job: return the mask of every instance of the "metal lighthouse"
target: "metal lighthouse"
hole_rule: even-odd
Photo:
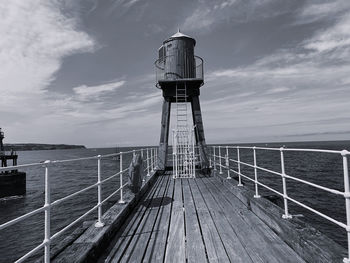
[[[199,98],[200,92],[200,87],[204,84],[203,63],[203,59],[194,55],[195,39],[180,32],[180,29],[178,32],[163,42],[163,44],[159,49],[159,56],[155,63],[156,71],[156,86],[162,90],[163,100],[160,141],[158,159],[158,165],[160,169],[165,170],[167,166],[168,147],[171,105],[175,103],[175,122],[172,128],[172,144],[173,148],[172,152],[173,162],[174,177],[195,177],[195,169],[198,165],[203,171],[209,168],[207,152]],[[190,122],[191,117],[193,122]]]

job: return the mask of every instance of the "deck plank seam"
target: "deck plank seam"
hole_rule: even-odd
[[[150,207],[153,201],[155,196],[159,196],[158,195],[161,190],[162,186],[165,182],[165,178],[163,177],[161,178],[161,182],[156,189],[156,190],[152,196],[152,197],[148,202],[141,219],[137,225],[133,233],[133,236],[130,238],[126,248],[125,248],[123,253],[118,261],[119,262],[122,260],[126,262],[129,262],[133,252],[135,250],[136,246],[134,245],[131,249],[131,251],[129,251],[130,244],[136,242],[136,245],[139,240],[141,236],[140,234],[137,234],[137,232],[141,232],[142,234],[142,231],[145,227],[147,223],[147,220],[150,215],[151,208]],[[124,259],[126,252],[128,252],[128,258]]]
[[[132,229],[133,225],[137,222],[139,223],[141,219],[140,220],[140,215],[146,212],[139,208],[138,206],[138,210],[133,214],[133,220],[127,224],[125,228],[123,229],[128,229],[127,232],[127,236],[120,236],[117,241],[116,244],[120,239],[120,241],[119,245],[113,247],[111,252],[109,254],[105,260],[105,262],[114,262],[114,258],[120,248],[123,249],[122,256],[121,254],[119,258],[123,257],[124,252],[127,247],[129,243],[126,244],[126,247],[122,248],[125,244],[124,242],[127,238],[130,241],[133,234],[129,235],[130,231],[132,231]],[[151,189],[151,191],[147,194],[144,196],[152,196],[156,193],[155,192],[162,180],[162,178],[159,178],[156,183]],[[141,202],[142,198],[138,201]],[[140,203],[137,205],[139,206]],[[120,238],[122,239],[121,241]]]
[[[187,245],[188,247],[187,240],[186,225],[186,221],[185,212],[186,214],[184,203],[184,199],[183,186],[183,182],[182,180],[184,179],[180,179],[181,181],[181,189],[182,201],[183,213],[184,227],[185,243],[185,254],[186,262],[188,261],[187,256],[187,249],[188,251]]]
[[[165,233],[164,227],[161,227],[166,224],[162,224],[162,220],[167,219],[164,221],[168,221],[167,213],[168,214],[172,213],[171,212],[170,207],[171,209],[171,205],[170,203],[168,208],[168,206],[164,206],[162,207],[160,216],[156,223],[158,231],[153,231],[155,232],[151,235],[149,243],[153,238],[153,244],[151,252],[149,252],[149,248],[144,256],[144,259],[148,253],[148,258],[145,262],[150,262],[153,260],[157,261],[159,260],[153,259],[154,255],[157,258],[157,253],[159,253],[160,249],[157,250],[157,243],[162,240],[162,235],[159,234],[163,232],[164,231]],[[169,185],[167,190],[165,194],[167,198],[170,194],[173,187],[174,181],[169,178]],[[166,237],[165,235],[164,245],[163,250],[164,250],[165,245],[166,241]],[[163,259],[163,255],[161,255],[160,257],[161,261]],[[164,251],[160,252],[164,254]],[[162,175],[165,176],[167,175]]]
[[[258,219],[262,225],[264,225],[265,226],[273,232],[271,233],[269,232],[263,232],[259,229],[256,229],[252,227],[250,227],[252,230],[258,233],[261,233],[258,235],[261,236],[260,234],[265,234],[267,238],[272,239],[278,238],[278,235],[270,228],[263,222],[259,219]],[[249,225],[251,224],[247,221],[247,217],[242,215],[241,213],[237,213],[241,220],[245,222]],[[212,180],[206,179],[210,184],[218,190],[220,190],[218,187]],[[299,256],[301,255],[296,254],[296,255],[298,258],[298,262],[303,259]],[[226,200],[226,201],[230,202],[233,200],[229,200],[225,194],[224,197]],[[226,189],[226,191],[230,192],[231,194],[231,191],[228,191],[228,189],[229,187],[224,184],[223,184]],[[282,240],[281,241],[292,250],[292,248],[286,243]],[[241,242],[244,247],[245,249],[246,247],[245,242]],[[235,231],[234,228],[230,222],[229,220],[229,224],[230,223],[232,229]],[[235,198],[235,200],[238,199],[234,194],[232,194]],[[273,237],[271,234],[273,233],[274,235],[275,233],[276,237]],[[212,189],[211,191],[208,187],[209,192],[213,193],[212,192]],[[269,240],[269,244],[273,243],[271,242],[273,241]],[[215,195],[213,194],[212,195],[215,199]],[[237,235],[240,240],[242,239]],[[249,212],[254,213],[249,210]],[[267,243],[263,243],[261,244],[265,244]],[[275,251],[274,249],[271,251]],[[243,205],[245,205],[244,202]]]
[[[192,197],[195,209],[197,221],[199,226],[200,231],[202,240],[204,246],[207,262],[209,263],[209,257],[207,249],[207,245],[206,245],[203,232],[201,223],[199,217],[198,210],[196,204],[195,197],[194,199],[192,188],[189,179],[187,179],[191,195],[191,197]],[[193,179],[191,180],[195,180],[197,179]]]
[[[217,224],[215,221],[211,211],[211,208],[210,210],[206,200],[205,199],[201,190],[199,186],[198,185],[197,180],[195,180],[195,183],[207,208],[209,212],[209,214],[214,224],[215,229],[218,234],[219,237],[222,244],[227,257],[231,263],[231,260],[227,251],[227,249],[224,242],[223,241],[220,233],[218,229]]]
[[[153,224],[152,226],[151,235],[149,235],[149,236],[141,261],[144,261],[144,258],[146,254],[149,244],[150,241],[156,224],[160,211],[164,201],[165,196],[168,190],[168,188],[170,184],[170,176],[167,176],[167,181],[166,186],[163,193],[162,198],[162,199],[158,208],[157,214]]]
[[[254,260],[251,256],[248,250],[247,249],[246,245],[237,233],[237,232],[231,222],[230,218],[227,217],[226,213],[222,213],[224,214],[224,216],[231,227],[231,228],[235,234],[242,246],[244,250],[247,254],[249,258],[250,258],[253,263],[254,261]],[[211,195],[218,205],[219,206],[222,208],[222,204],[221,206],[219,203],[219,202],[215,196],[212,192],[207,186],[208,185],[204,184],[208,191]],[[216,189],[219,190],[221,190],[214,184],[213,184]],[[208,180],[211,184],[212,182]],[[223,211],[222,209],[221,210]]]
[[[174,201],[172,202],[171,203],[170,214],[169,216],[168,225],[166,241],[165,248],[164,246],[163,262],[164,263],[166,258],[166,252],[169,240],[168,240],[169,238],[170,228],[172,213],[173,205]],[[173,185],[172,200],[174,200],[175,186],[175,181]],[[171,173],[170,175],[170,172],[168,176],[170,177]]]
[[[117,244],[119,240],[123,240],[127,237],[125,236],[119,235],[119,232],[121,235],[124,231],[121,230],[126,230],[127,235],[128,234],[132,226],[135,222],[138,217],[135,217],[136,213],[138,216],[141,212],[142,211],[137,209],[136,211],[131,213],[129,216],[133,216],[132,217],[131,223],[130,221],[129,224],[124,223],[114,237],[113,236],[112,243],[118,236],[118,238],[115,244]],[[122,247],[123,243],[124,242],[120,242],[119,245],[115,246],[113,246],[109,252],[109,253],[104,261],[105,262],[110,262],[114,256],[117,252],[121,245]],[[155,191],[153,187],[157,186],[159,184],[160,180],[161,179],[157,179],[150,191],[145,193],[143,197],[139,200],[143,200],[141,199],[146,196],[146,197],[149,196]]]

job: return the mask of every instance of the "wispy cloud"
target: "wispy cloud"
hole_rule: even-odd
[[[295,24],[304,24],[311,23],[325,19],[328,20],[333,20],[338,16],[344,14],[349,11],[349,4],[347,0],[335,0],[333,1],[307,1],[300,11],[297,15],[297,20],[296,18]]]
[[[186,18],[181,27],[186,30],[199,32],[203,31],[207,32],[221,24],[244,23],[250,21],[255,21],[279,15],[290,12],[290,7],[293,3],[293,1],[285,1],[281,2],[276,0],[261,0],[257,1],[253,0],[222,0],[216,1],[202,0],[190,15]]]
[[[97,99],[101,97],[101,96],[116,90],[124,85],[126,81],[123,80],[115,82],[94,86],[89,86],[83,85],[76,87],[73,88],[73,90],[77,96],[78,99],[81,100],[85,101],[90,99]]]
[[[280,49],[269,55],[262,57],[251,64],[243,67],[228,68],[215,70],[207,74],[208,95],[211,99],[206,101],[202,107],[205,112],[204,119],[206,123],[210,123],[208,134],[212,137],[219,129],[223,135],[222,140],[239,140],[243,141],[256,140],[280,140],[285,136],[299,139],[304,135],[304,139],[313,134],[318,135],[317,139],[330,134],[344,136],[344,131],[350,130],[350,123],[346,121],[338,121],[348,119],[348,94],[349,90],[350,54],[349,28],[350,14],[346,13],[341,15],[327,27],[318,31],[295,47]],[[229,129],[231,133],[225,133],[225,129]],[[211,92],[211,87],[215,88],[215,92]],[[219,116],[213,112],[220,112]],[[244,101],[240,97],[244,95]],[[306,10],[311,7],[305,6]]]
[[[28,122],[35,123],[35,118],[42,118],[50,113],[48,109],[50,104],[47,98],[48,92],[47,88],[54,78],[54,75],[60,67],[64,57],[77,53],[90,52],[95,49],[95,39],[79,29],[79,18],[67,17],[62,12],[64,1],[51,1],[39,0],[27,1],[15,0],[2,2],[0,6],[1,21],[0,26],[0,59],[1,63],[0,74],[0,85],[1,93],[0,100],[2,125],[8,132],[10,141],[12,136],[16,137],[18,125],[24,125]],[[6,121],[7,112],[16,113],[15,119],[10,115],[12,121]]]
[[[14,1],[4,2],[0,5],[0,11],[2,19],[0,26],[0,60],[2,63],[0,70],[0,79],[2,94],[0,98],[0,102],[3,107],[10,109],[17,105],[28,106],[23,101],[38,101],[46,92],[47,87],[53,79],[53,75],[60,67],[63,58],[74,53],[89,52],[93,50],[96,42],[87,34],[77,29],[77,21],[71,18],[65,17],[60,11],[61,1],[50,1],[38,0],[29,2],[17,0]],[[32,100],[27,100],[29,96]]]

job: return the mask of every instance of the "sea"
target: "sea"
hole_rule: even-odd
[[[285,152],[285,169],[287,174],[317,184],[342,191],[344,190],[344,180],[341,154],[299,152]],[[41,243],[44,237],[44,213],[41,213],[0,231],[0,262],[5,263],[14,261]],[[52,185],[51,190],[52,202],[97,182],[97,160],[85,160],[83,161],[52,165],[49,170]],[[40,207],[44,205],[44,168],[42,166],[20,169],[27,173],[27,190],[26,195],[0,199],[0,224],[22,215]],[[337,220],[346,223],[345,203],[344,198],[291,180],[287,178],[287,191],[289,196]],[[51,209],[51,234],[55,233],[77,218],[97,203],[97,190],[94,188],[62,203]],[[115,148],[54,150],[36,151],[19,151],[19,164],[24,164],[42,162],[46,160],[58,160],[85,157],[115,153]],[[336,242],[345,247],[347,246],[346,231],[340,227],[303,208],[289,202],[289,210],[292,215],[304,220]],[[291,142],[254,144],[255,146],[297,148],[323,149],[336,150],[350,149],[350,141],[320,141],[318,142]],[[275,171],[281,172],[280,151],[257,150],[257,165]],[[282,180],[280,176],[258,170],[258,180],[272,188],[282,192]],[[120,171],[119,160],[108,158],[101,161],[101,172],[102,180]],[[102,186],[103,199],[119,187],[119,175]],[[248,149],[240,149],[240,160],[253,165],[253,151]],[[254,170],[249,167],[241,166],[241,172],[251,178],[254,178]],[[104,212],[120,199],[118,194],[103,206]],[[273,193],[259,186],[259,194],[264,197],[273,198]],[[132,156],[123,157],[123,168],[127,167],[130,163]],[[229,148],[229,156],[233,159],[237,158],[236,150]],[[254,190],[254,185],[248,180],[243,178],[244,185]],[[96,220],[98,213],[93,213],[86,220]],[[127,151],[135,148],[118,148],[118,151]],[[231,162],[231,169],[237,170],[237,165]],[[222,155],[226,155],[226,149],[222,147]],[[223,169],[223,178],[227,174],[227,170]],[[53,242],[59,242],[64,235]],[[278,205],[283,206],[283,202],[277,202]],[[251,144],[239,144],[244,145],[254,146]],[[232,171],[231,176],[236,177]],[[68,232],[74,231],[73,227]],[[35,261],[34,257],[29,261]]]

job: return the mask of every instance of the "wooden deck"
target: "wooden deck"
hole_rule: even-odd
[[[98,262],[233,262],[304,262],[299,256],[237,198],[233,194],[229,188],[216,177],[201,177],[194,179],[172,179],[169,173],[158,177],[154,185],[137,206],[106,249]]]

